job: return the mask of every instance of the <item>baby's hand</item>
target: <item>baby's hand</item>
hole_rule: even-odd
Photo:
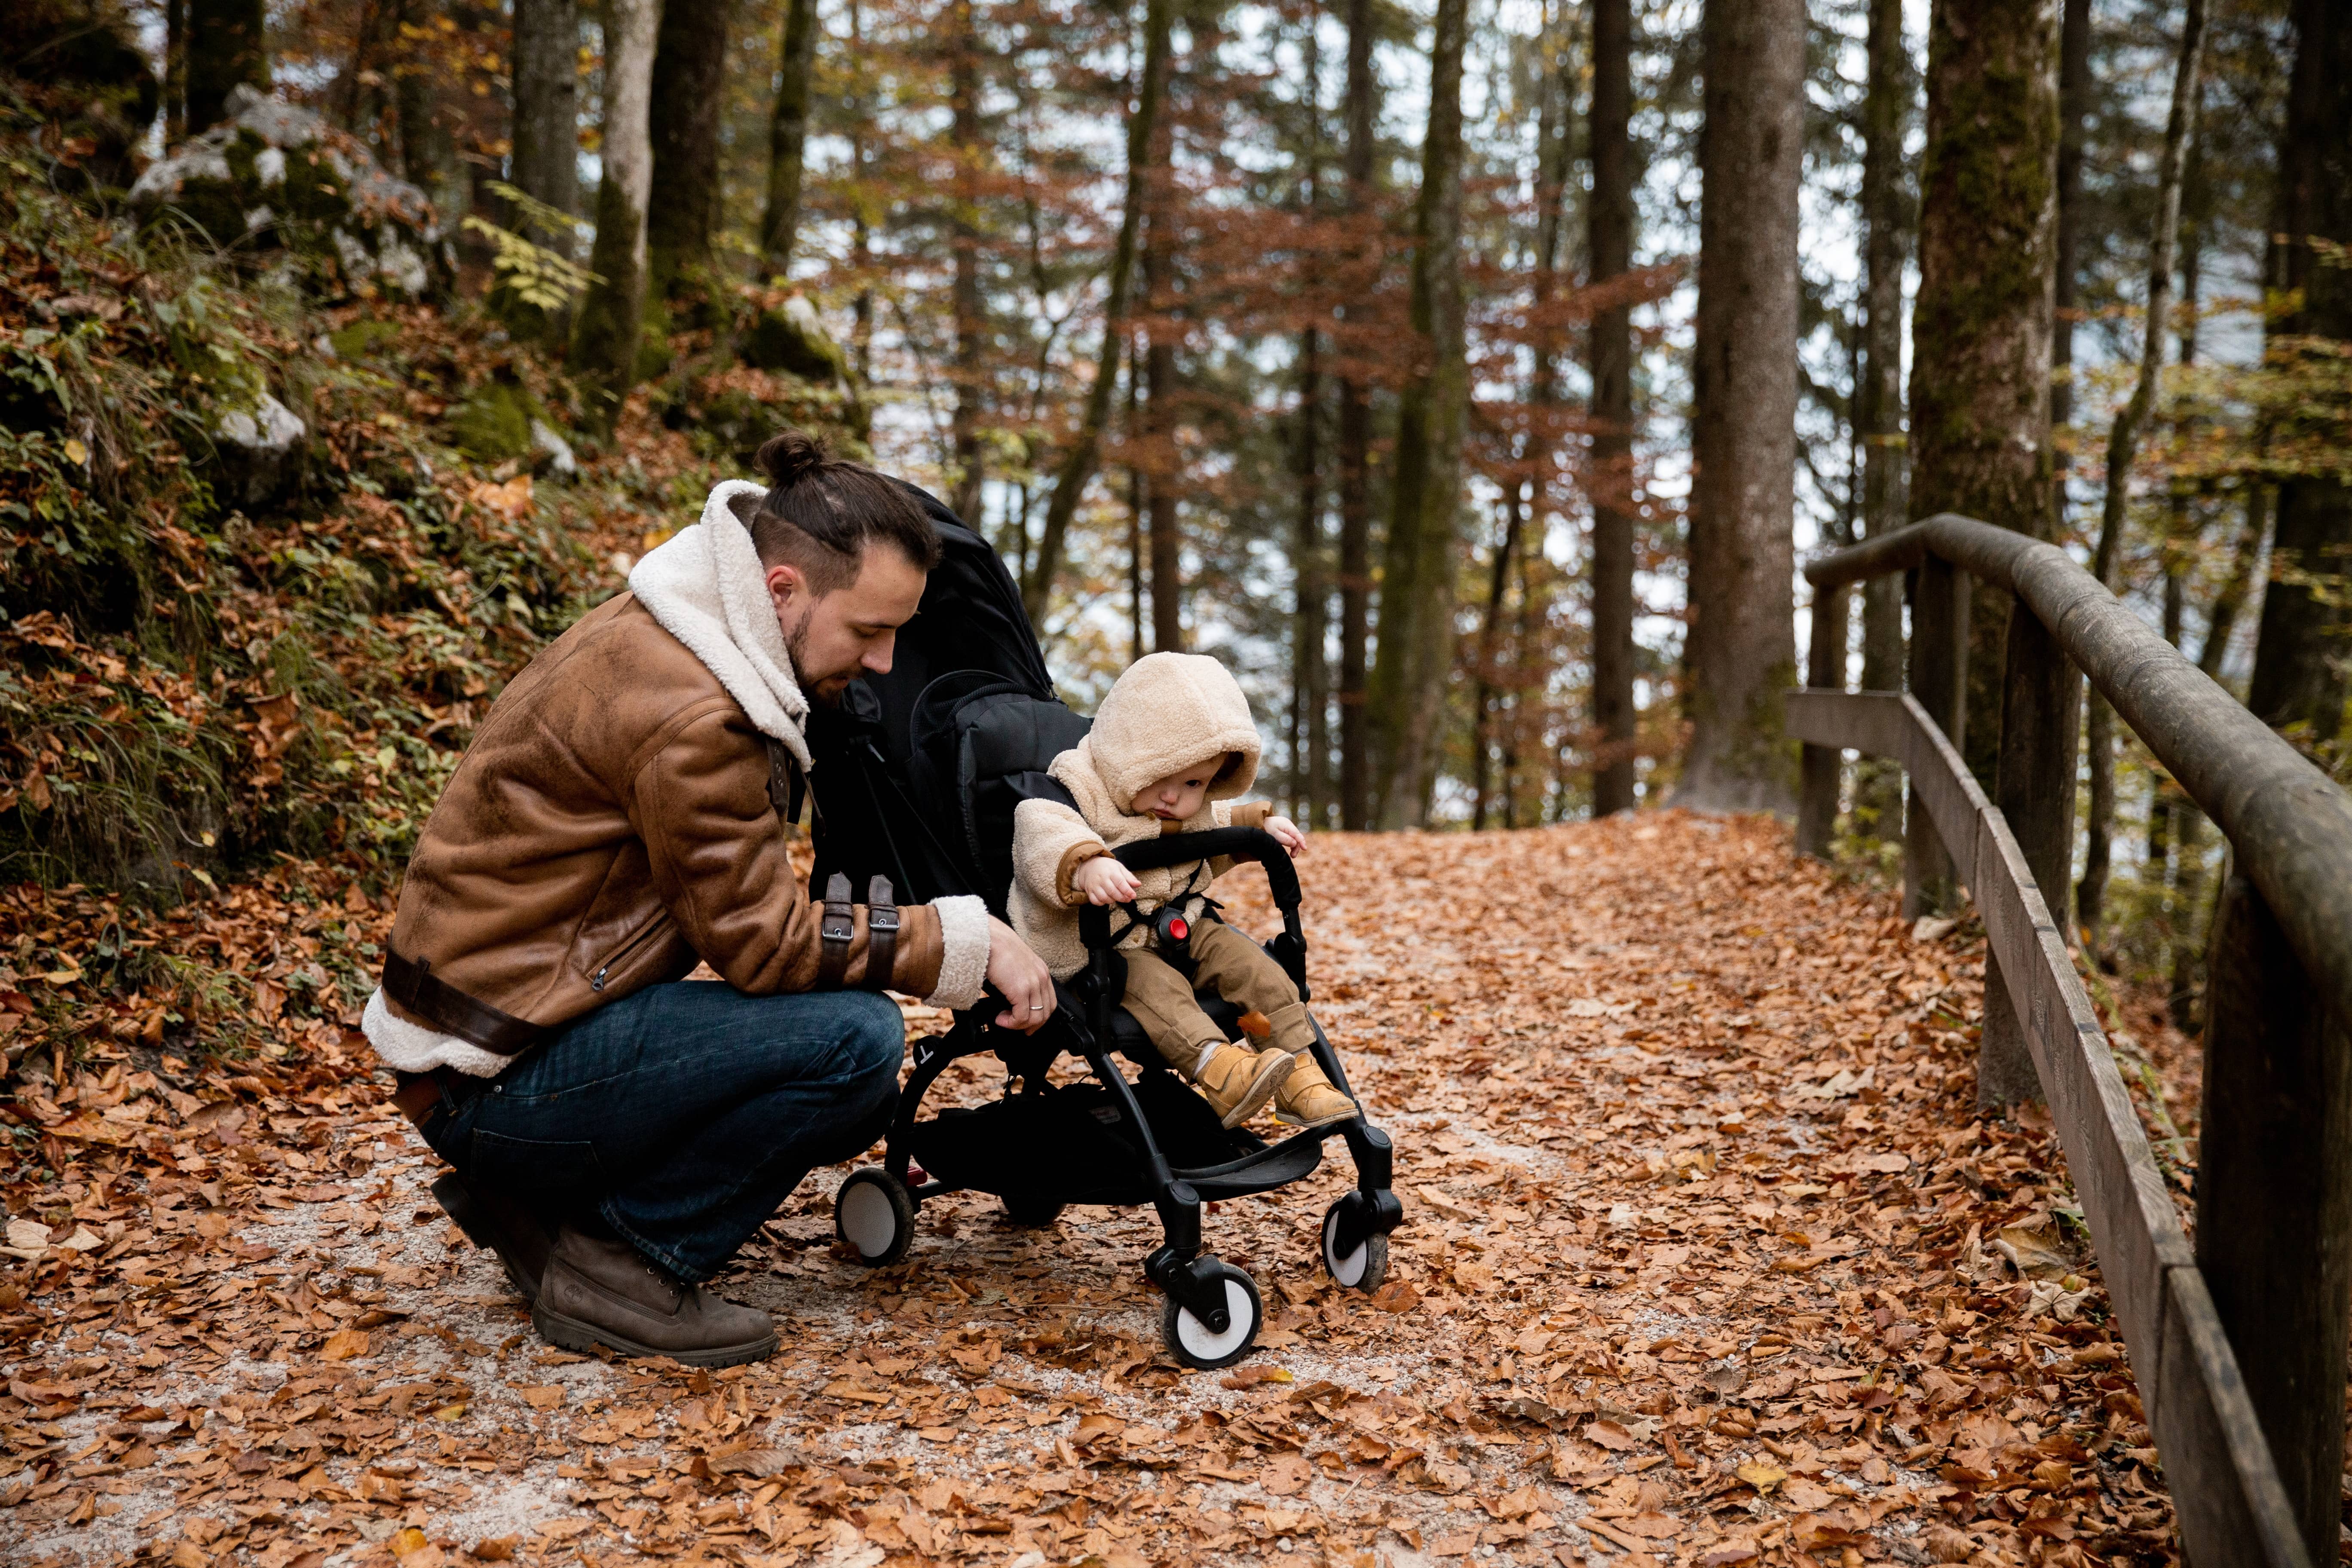
[[[1271,816],[1265,824],[1265,830],[1273,836],[1294,859],[1303,858],[1306,847],[1306,840],[1302,830],[1287,818]]]
[[[1139,889],[1139,883],[1134,874],[1110,856],[1098,856],[1083,862],[1071,875],[1071,883],[1095,905],[1103,906],[1132,900]]]

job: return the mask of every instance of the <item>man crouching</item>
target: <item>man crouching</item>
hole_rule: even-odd
[[[890,669],[896,630],[914,615],[940,549],[929,521],[905,488],[793,432],[769,441],[758,458],[770,487],[729,481],[713,490],[700,521],[643,557],[625,593],[591,613],[533,659],[499,696],[429,818],[406,873],[381,987],[369,1000],[362,1027],[398,1080],[397,1102],[454,1170],[434,1194],[475,1243],[495,1249],[550,1342],[719,1366],[765,1356],[777,1343],[769,1317],[700,1289],[811,1170],[865,1150],[890,1121],[905,1031],[885,985],[947,1007],[971,1006],[991,982],[1012,1005],[999,1024],[1034,1030],[1055,1003],[1046,966],[975,897],[855,913],[849,938],[829,937],[786,858],[788,822],[809,757],[802,729],[810,701],[830,704],[863,672]],[[683,983],[699,959],[727,984]]]

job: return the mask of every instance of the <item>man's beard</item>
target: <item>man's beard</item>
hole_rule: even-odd
[[[851,679],[855,678],[856,670],[812,680],[806,674],[806,651],[815,605],[810,605],[786,634],[787,653],[795,679],[802,684],[804,695],[814,704],[830,708],[838,706]]]

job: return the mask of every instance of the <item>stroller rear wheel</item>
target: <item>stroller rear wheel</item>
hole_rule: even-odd
[[[867,1166],[851,1173],[837,1191],[835,1202],[835,1235],[857,1254],[857,1261],[867,1267],[883,1268],[902,1259],[910,1247],[914,1231],[914,1203],[904,1183],[885,1169]]]
[[[1003,1200],[1004,1216],[1007,1223],[1017,1227],[1040,1228],[1055,1225],[1067,1205],[1061,1203],[1029,1197],[1006,1196]]]
[[[1369,1294],[1377,1290],[1386,1279],[1389,1259],[1388,1237],[1375,1231],[1344,1253],[1339,1250],[1339,1222],[1345,1199],[1328,1209],[1321,1228],[1321,1257],[1328,1274],[1341,1287]]]
[[[1217,1268],[1223,1282],[1231,1323],[1223,1332],[1213,1331],[1190,1310],[1171,1297],[1164,1304],[1162,1319],[1163,1341],[1176,1359],[1184,1365],[1200,1370],[1212,1370],[1236,1363],[1254,1348],[1262,1320],[1261,1300],[1250,1275],[1232,1266],[1221,1264]]]

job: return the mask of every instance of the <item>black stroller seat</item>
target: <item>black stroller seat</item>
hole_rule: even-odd
[[[1389,1137],[1367,1117],[1318,1022],[1311,1051],[1336,1088],[1359,1101],[1357,1116],[1267,1142],[1243,1129],[1224,1129],[1204,1098],[1164,1066],[1137,1021],[1119,1005],[1126,973],[1106,909],[1079,911],[1087,966],[1061,986],[1055,1014],[1032,1036],[994,1026],[1001,998],[959,1014],[947,1033],[915,1041],[915,1065],[887,1141],[884,1165],[853,1172],[835,1194],[836,1234],[869,1266],[889,1266],[907,1256],[920,1205],[950,1191],[996,1194],[1014,1224],[1052,1225],[1068,1205],[1153,1205],[1164,1240],[1143,1262],[1147,1277],[1167,1293],[1161,1330],[1171,1354],[1195,1368],[1229,1365],[1253,1349],[1264,1315],[1250,1276],[1202,1250],[1202,1204],[1287,1186],[1318,1170],[1327,1141],[1342,1139],[1356,1168],[1357,1184],[1328,1208],[1321,1228],[1322,1263],[1339,1285],[1370,1293],[1386,1278],[1388,1234],[1401,1223]],[[919,490],[946,552],[887,676],[856,681],[839,710],[822,710],[811,726],[817,886],[844,875],[855,889],[885,876],[903,902],[975,893],[1001,918],[1009,894],[1013,813],[1023,798],[1070,798],[1045,771],[1089,726],[1056,699],[1012,581],[992,548]],[[1285,924],[1265,945],[1310,1003],[1297,873],[1277,840],[1259,828],[1223,828],[1170,836],[1114,851],[1134,871],[1223,855],[1261,863]],[[920,1115],[926,1093],[953,1061],[992,1051],[1008,1068],[1006,1093],[989,1104]],[[1242,1038],[1240,1008],[1210,992],[1200,1004],[1229,1038]],[[1086,1064],[1086,1079],[1055,1083],[1050,1070],[1066,1055]]]

